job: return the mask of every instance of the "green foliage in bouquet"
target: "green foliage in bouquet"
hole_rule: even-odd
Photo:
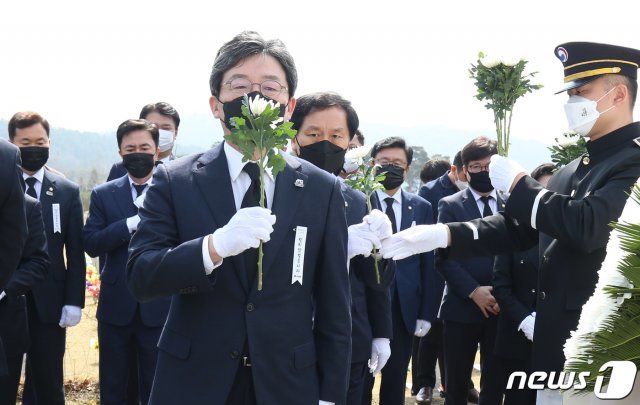
[[[510,133],[513,109],[516,101],[527,93],[540,89],[542,85],[530,83],[537,72],[523,73],[528,62],[524,58],[517,61],[486,60],[484,53],[480,52],[476,64],[472,64],[469,70],[470,78],[474,80],[477,90],[475,97],[481,101],[486,101],[485,107],[493,111],[498,144],[498,153],[502,156],[508,156]]]
[[[551,154],[551,161],[559,168],[568,164],[572,161],[584,155],[587,151],[585,138],[572,131],[563,133],[563,139],[555,138],[556,144],[551,146],[548,148]]]

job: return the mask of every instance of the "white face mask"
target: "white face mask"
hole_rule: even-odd
[[[465,190],[468,186],[468,182],[464,182],[459,180],[456,180],[455,183],[456,187],[460,190]]]
[[[159,129],[159,147],[161,154],[172,149],[174,144],[174,132],[162,129]]]
[[[605,97],[615,89],[615,87],[608,91],[601,97],[597,100],[591,100],[581,96],[575,95],[571,95],[564,107],[569,126],[569,129],[574,131],[583,137],[587,137],[589,133],[592,129],[600,115],[601,115],[615,107],[614,105],[602,112],[597,111],[597,103]]]

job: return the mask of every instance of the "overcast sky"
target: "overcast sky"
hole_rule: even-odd
[[[639,5],[629,2],[615,11],[603,9],[609,2],[594,1],[538,3],[509,1],[455,2],[385,2],[385,9],[377,7],[375,1],[363,2],[332,1],[262,2],[262,8],[250,1],[206,1],[211,5],[194,5],[187,1],[156,1],[152,2],[114,1],[96,3],[91,1],[5,2],[0,8],[3,22],[0,26],[0,118],[8,119],[15,111],[30,109],[43,113],[53,126],[100,132],[113,131],[121,121],[136,116],[143,104],[164,100],[175,106],[183,117],[208,115],[208,76],[217,49],[242,29],[255,29],[266,38],[282,38],[295,59],[299,74],[298,96],[313,91],[333,90],[352,101],[360,116],[362,125],[384,124],[402,127],[440,126],[471,131],[493,126],[491,113],[472,97],[476,91],[467,71],[480,50],[493,57],[522,56],[529,60],[529,71],[539,71],[534,81],[546,86],[516,103],[512,132],[515,137],[536,138],[548,143],[567,129],[562,106],[567,95],[552,95],[562,84],[562,66],[552,53],[556,45],[568,41],[598,41],[640,48]],[[220,131],[212,119],[212,131]]]

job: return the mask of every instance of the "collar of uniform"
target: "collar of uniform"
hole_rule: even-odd
[[[37,179],[41,184],[43,183],[44,175],[44,166],[39,170],[32,176],[29,175],[24,172],[23,173],[23,179],[25,180],[30,177],[33,177]]]
[[[457,189],[457,186],[453,183],[452,183],[450,178],[449,177],[450,171],[447,171],[445,174],[440,177],[440,181],[442,185],[444,188],[448,188]]]
[[[385,192],[381,190],[376,190],[377,195],[380,202],[384,201],[385,199],[390,197],[400,204],[402,204],[402,200],[401,193],[402,195],[402,191],[401,189],[392,196],[390,196]]]
[[[610,150],[622,147],[627,146],[627,142],[631,142],[640,135],[640,122],[634,122],[618,129],[594,141],[587,142],[586,145],[590,159],[593,163],[594,159],[598,161],[609,156]]]
[[[477,202],[482,196],[473,189],[474,188],[468,187],[469,190],[473,196],[475,201]],[[492,197],[497,203],[497,193],[495,189],[493,189],[489,195],[488,196]]]
[[[226,142],[224,142],[224,150],[227,160],[231,180],[233,183],[237,179],[246,163],[242,161],[243,155],[238,151],[232,147]],[[270,168],[268,166],[265,170],[265,172],[273,182],[274,178]]]

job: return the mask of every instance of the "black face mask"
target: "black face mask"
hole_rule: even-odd
[[[251,124],[249,120],[243,115],[242,110],[243,101],[244,95],[225,103],[223,103],[224,121],[225,126],[230,130],[235,128],[231,122],[231,118],[236,117],[245,119],[247,127],[251,128]],[[269,101],[276,101],[268,97],[263,95],[259,91],[255,91],[247,94],[247,95],[251,100],[257,95]],[[284,117],[286,109],[286,105],[280,104],[280,110],[279,117],[285,118]]]
[[[49,156],[49,148],[45,147],[34,146],[30,147],[21,147],[20,150],[22,163],[22,167],[27,171],[36,172],[44,166],[48,160]]]
[[[143,178],[147,176],[152,171],[154,167],[153,154],[145,153],[131,153],[122,156],[123,161],[123,165],[126,169],[129,174],[135,178]]]
[[[404,181],[404,169],[391,164],[389,164],[380,166],[376,171],[376,174],[385,174],[385,179],[381,183],[385,188],[387,190],[392,190],[397,188],[401,186]]]
[[[469,182],[469,186],[475,190],[481,193],[486,193],[491,191],[494,189],[491,183],[488,171],[481,171],[477,173],[472,173],[468,172],[470,178]]]
[[[344,164],[344,159],[346,152],[346,150],[326,140],[320,142],[314,143],[300,148],[300,153],[299,157],[330,173],[336,175],[340,173]]]

